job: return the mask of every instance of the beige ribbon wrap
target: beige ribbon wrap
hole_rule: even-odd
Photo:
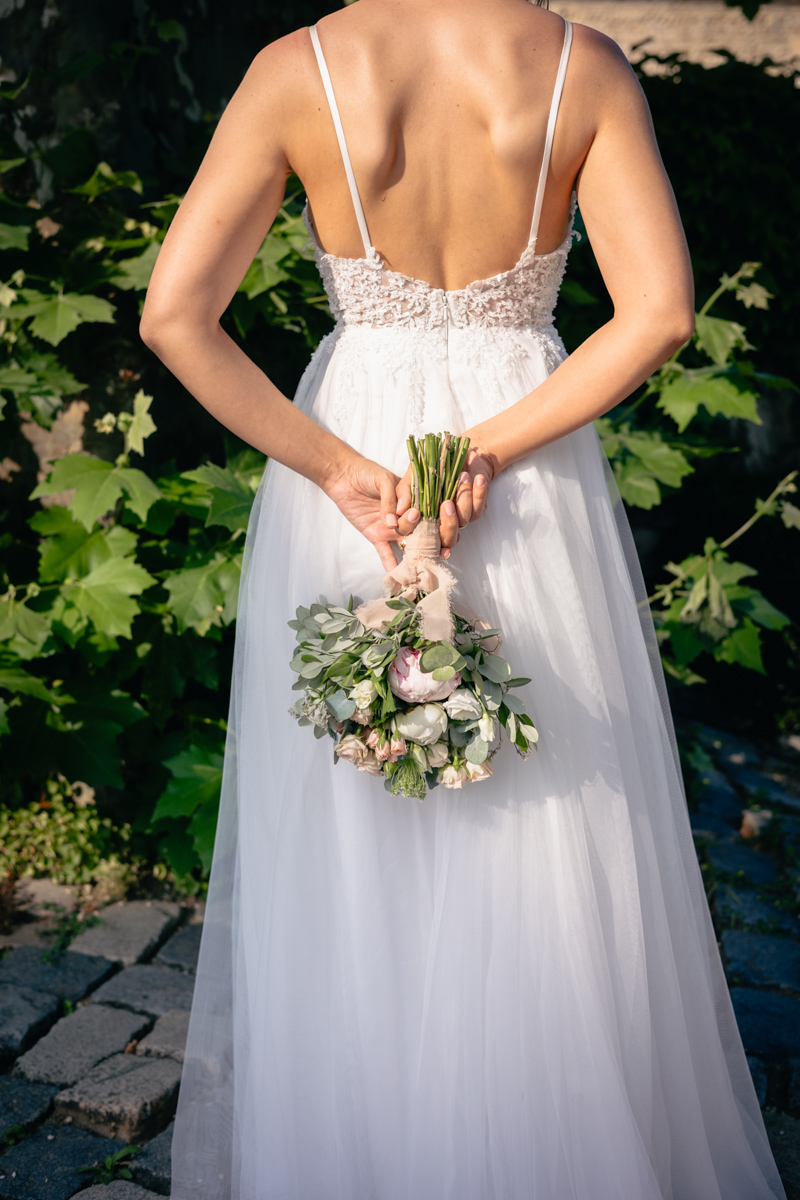
[[[440,554],[439,520],[425,518],[406,539],[403,560],[385,575],[383,582],[386,597],[365,602],[355,610],[355,615],[365,626],[384,631],[398,611],[388,606],[387,599],[400,596],[417,602],[416,606],[420,619],[420,632],[422,637],[431,641],[454,641],[454,626],[451,612],[450,593],[456,581],[451,572],[446,568]]]

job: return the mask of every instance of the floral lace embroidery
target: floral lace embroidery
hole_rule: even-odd
[[[429,369],[435,365],[445,368],[448,359],[466,363],[480,385],[488,416],[499,412],[520,397],[520,382],[533,352],[540,354],[549,375],[566,356],[566,350],[554,327],[475,325],[452,329],[447,337],[441,327],[393,325],[377,326],[338,324],[318,345],[298,387],[296,403],[346,441],[353,412],[353,396],[362,394],[367,376],[376,371],[383,380],[401,385],[408,408],[408,433],[419,434],[426,432],[426,384],[442,377]],[[312,412],[320,377],[332,362],[330,406],[325,402],[324,412]]]
[[[477,325],[494,327],[550,327],[572,237],[576,202],[573,194],[567,234],[561,246],[547,255],[537,255],[533,245],[527,246],[517,263],[508,271],[470,284],[464,289],[447,291],[386,268],[374,246],[367,257],[357,259],[340,257],[323,252],[316,241],[306,206],[304,216],[317,264],[336,323],[375,327],[395,326],[433,329],[473,327]]]

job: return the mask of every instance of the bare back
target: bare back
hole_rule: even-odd
[[[322,20],[318,28],[372,242],[390,268],[450,290],[513,267],[527,244],[552,95],[564,42],[564,20],[523,0],[445,5],[431,10],[418,0],[402,5],[361,2]],[[297,70],[302,82],[295,94],[297,115],[286,135],[286,156],[306,189],[320,244],[331,254],[359,258],[364,252],[323,83],[307,30],[296,33]],[[537,251],[545,254],[562,243],[567,223],[571,191],[592,136],[591,121],[578,117],[568,70],[544,196]]]

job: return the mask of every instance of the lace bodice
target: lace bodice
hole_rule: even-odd
[[[445,290],[387,268],[376,248],[372,245],[330,76],[316,27],[311,27],[310,34],[326,94],[365,251],[364,258],[346,258],[324,252],[317,243],[307,205],[303,215],[315,250],[315,257],[332,310],[339,326],[380,328],[463,329],[469,327],[541,330],[552,326],[553,314],[571,242],[575,205],[573,194],[567,235],[559,248],[545,255],[536,255],[536,242],[557,117],[572,41],[572,25],[565,21],[564,41],[550,108],[528,244],[513,268],[489,278],[478,280],[459,290]]]
[[[469,325],[547,327],[551,324],[571,242],[575,203],[573,195],[567,236],[557,249],[545,255],[536,255],[534,245],[529,244],[514,267],[493,277],[476,281],[461,289],[448,291],[388,269],[372,245],[366,258],[355,259],[336,256],[322,251],[316,240],[307,207],[303,214],[333,316],[344,325],[440,327],[448,326],[465,327]]]

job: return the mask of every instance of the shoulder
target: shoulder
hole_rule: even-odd
[[[280,38],[261,49],[252,61],[241,85],[269,93],[286,86],[296,85],[308,73],[313,57],[313,49],[309,29],[304,27]]]
[[[573,42],[568,75],[574,93],[578,93],[581,101],[592,106],[592,110],[598,119],[633,104],[638,107],[643,103],[643,94],[637,77],[620,46],[610,37],[591,27],[576,23],[573,27]]]

